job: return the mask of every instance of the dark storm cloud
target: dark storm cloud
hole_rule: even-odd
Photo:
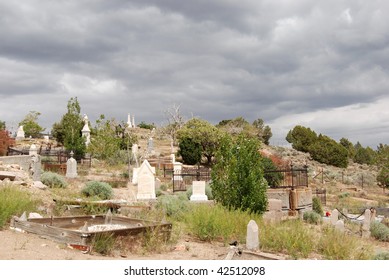
[[[380,104],[387,104],[389,42],[389,19],[384,15],[389,6],[385,1],[328,1],[324,2],[300,1],[223,1],[125,0],[53,1],[0,1],[0,97],[0,120],[17,123],[31,110],[39,111],[46,128],[60,119],[71,96],[78,96],[83,111],[93,121],[101,114],[125,121],[127,113],[135,114],[137,119],[162,125],[165,117],[163,112],[174,104],[181,104],[183,114],[201,117],[213,123],[243,115],[250,122],[260,117],[270,124],[282,139],[287,130],[300,123],[336,135],[347,130],[353,138],[365,136],[354,129],[366,127],[363,123],[376,128],[379,139],[366,139],[366,144],[388,142],[389,134],[380,131],[388,123],[382,119],[387,115],[368,114]],[[342,122],[324,122],[325,114],[333,114],[342,118]],[[14,101],[25,104],[11,112],[7,109]],[[55,101],[57,109],[47,106],[47,99]],[[367,120],[366,114],[372,116],[372,120]]]

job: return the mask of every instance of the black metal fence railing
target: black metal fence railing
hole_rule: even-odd
[[[210,169],[202,167],[199,167],[195,168],[184,168],[179,172],[172,172],[173,184],[173,192],[181,191],[185,191],[192,185],[193,181],[205,181],[207,182],[211,180],[211,176]],[[163,173],[165,174],[166,169]]]
[[[273,170],[267,170],[263,173],[265,178],[268,182],[271,188],[291,188],[304,187],[308,187],[308,170],[306,166],[302,168],[295,168],[292,165],[290,169]]]

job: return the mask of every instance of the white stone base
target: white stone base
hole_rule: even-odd
[[[155,195],[151,194],[138,194],[137,196],[137,200],[154,200],[156,199],[156,195],[154,194]]]
[[[191,201],[207,201],[208,199],[207,195],[191,195],[190,198]]]

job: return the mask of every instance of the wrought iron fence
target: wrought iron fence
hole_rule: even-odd
[[[186,167],[181,170],[181,172],[174,171],[172,174],[173,180],[173,192],[181,191],[185,191],[192,185],[193,181],[205,181],[207,182],[211,180],[211,178],[210,169],[204,167],[200,167],[190,168]]]
[[[291,167],[286,169],[274,170],[267,170],[264,172],[264,176],[267,180],[271,188],[289,188],[304,187],[308,187],[308,170],[307,165],[301,168],[297,168],[291,165]]]

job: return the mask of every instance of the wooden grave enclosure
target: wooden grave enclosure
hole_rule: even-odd
[[[158,230],[163,236],[165,240],[169,239],[172,227],[172,223],[150,221],[146,220],[135,219],[107,214],[108,215],[96,215],[76,216],[60,217],[38,218],[31,218],[27,219],[20,217],[13,217],[10,225],[12,229],[36,234],[44,238],[50,239],[60,243],[64,243],[76,248],[80,247],[88,251],[94,236],[98,234],[107,233],[119,236],[135,235],[149,231]],[[121,227],[116,229],[103,228],[109,225]],[[92,227],[97,229],[91,230],[87,229]],[[109,220],[109,224],[107,224],[107,217]]]

